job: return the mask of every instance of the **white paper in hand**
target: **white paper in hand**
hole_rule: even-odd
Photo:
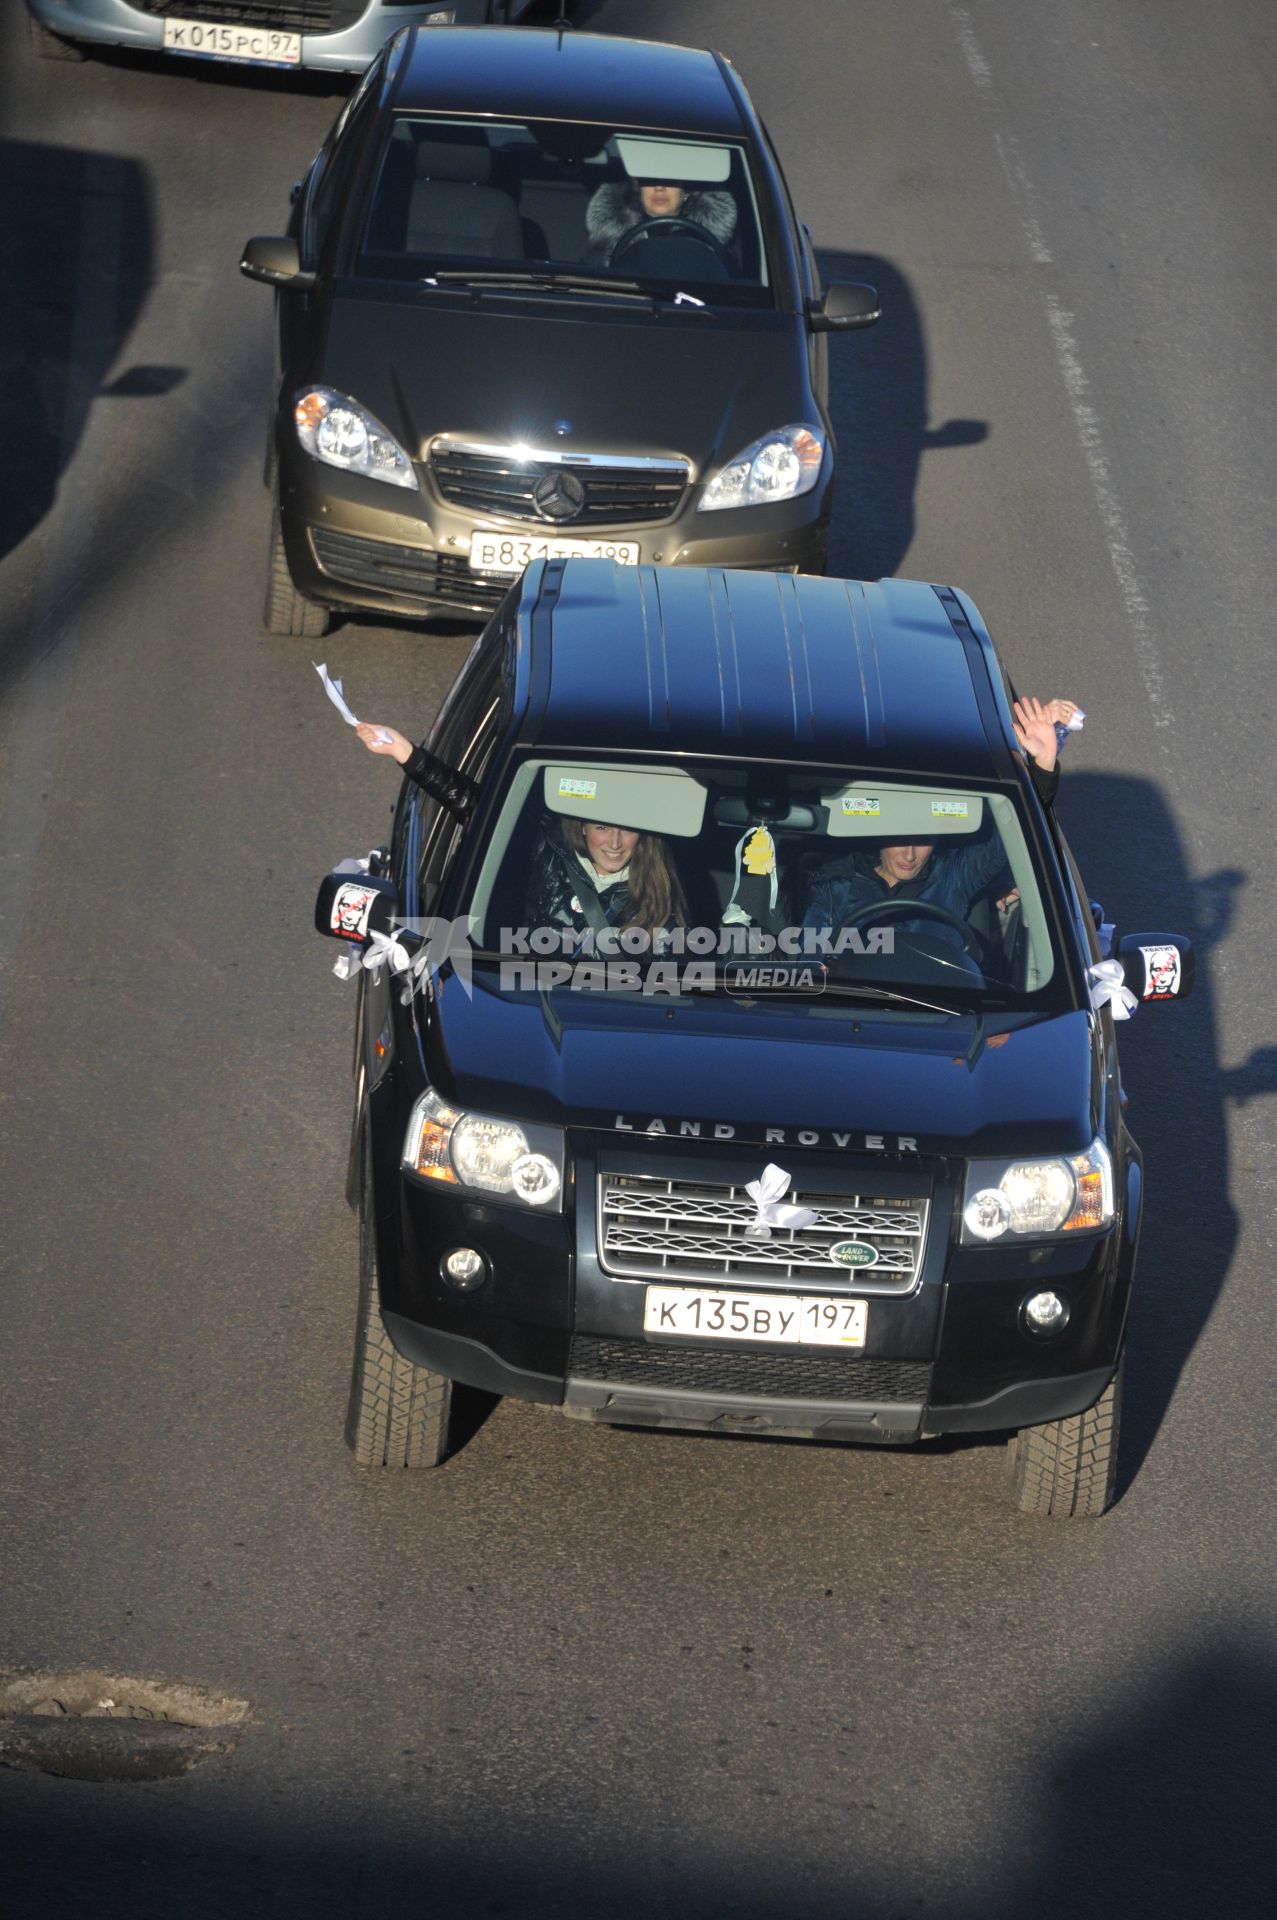
[[[342,717],[349,725],[356,726],[360,724],[344,699],[341,679],[333,679],[329,673],[325,663],[312,663],[320,677],[327,695]],[[380,744],[391,745],[393,735],[383,728],[378,730],[376,738]]]
[[[347,704],[343,696],[341,679],[332,679],[325,663],[312,663],[320,677],[328,697],[346,722],[353,727],[360,723]]]

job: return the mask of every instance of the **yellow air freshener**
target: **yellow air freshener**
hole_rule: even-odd
[[[744,849],[743,864],[746,872],[752,875],[769,875],[775,872],[776,859],[774,842],[768,830],[760,826],[755,828]]]

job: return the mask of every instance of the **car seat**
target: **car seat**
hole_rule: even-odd
[[[519,216],[510,195],[489,184],[493,158],[485,139],[423,140],[417,145],[414,158],[415,178],[407,222],[406,249],[413,253],[505,259],[523,258],[523,233]]]

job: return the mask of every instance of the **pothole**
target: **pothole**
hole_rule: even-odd
[[[132,1678],[90,1669],[56,1672],[0,1670],[0,1764],[64,1778],[101,1782],[157,1780],[182,1774],[209,1755],[230,1749],[251,1713],[250,1702],[190,1684]]]

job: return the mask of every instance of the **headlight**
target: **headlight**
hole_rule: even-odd
[[[395,440],[369,412],[348,397],[324,387],[311,387],[298,395],[292,413],[300,443],[309,454],[327,464],[402,487],[417,489],[418,481],[410,460]]]
[[[826,438],[820,429],[806,425],[791,425],[762,436],[726,465],[710,481],[698,506],[701,512],[779,502],[800,496],[815,486],[822,467]]]
[[[560,1129],[523,1124],[453,1108],[430,1089],[415,1102],[405,1136],[402,1160],[404,1170],[422,1180],[443,1183],[457,1188],[509,1198],[531,1207],[558,1210],[561,1204],[564,1144]]]
[[[972,1161],[967,1172],[961,1237],[963,1244],[985,1244],[1009,1233],[1031,1237],[1078,1230],[1096,1230],[1110,1225],[1114,1217],[1114,1194],[1111,1158],[1103,1142],[1096,1140],[1084,1154],[1011,1162]]]

